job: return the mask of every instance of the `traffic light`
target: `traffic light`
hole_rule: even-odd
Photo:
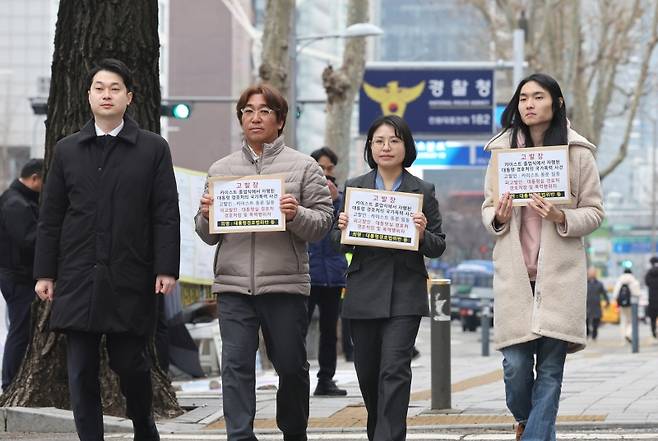
[[[161,117],[172,117],[178,119],[187,119],[191,116],[192,107],[190,103],[180,102],[169,102],[161,104]]]
[[[624,260],[621,262],[621,266],[625,269],[631,269],[633,265],[633,263],[632,261],[627,259],[628,260]]]

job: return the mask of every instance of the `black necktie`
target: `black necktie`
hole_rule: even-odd
[[[97,140],[98,140],[100,146],[104,148],[107,146],[112,137],[113,136],[109,135],[105,134],[107,135],[97,136]]]

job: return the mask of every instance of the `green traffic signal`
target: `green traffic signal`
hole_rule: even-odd
[[[169,103],[161,105],[161,115],[164,117],[172,117],[178,119],[188,119],[191,114],[192,108],[191,104],[187,103],[177,102],[179,103]]]
[[[182,103],[180,103],[173,106],[172,111],[174,118],[181,119],[188,119],[191,113],[191,109],[189,105]]]

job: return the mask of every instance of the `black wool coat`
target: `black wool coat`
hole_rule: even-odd
[[[12,182],[10,186],[0,197],[0,277],[10,280],[16,283],[31,285],[35,282],[32,278],[37,221],[39,208],[38,207],[39,193],[29,188],[17,179]]]
[[[90,121],[78,132],[59,141],[55,147],[54,157],[45,186],[38,225],[34,277],[55,279],[55,287],[50,324],[51,329],[57,331],[73,330],[86,332],[147,334],[153,330],[156,316],[155,276],[159,274],[178,277],[180,246],[180,222],[177,191],[171,156],[167,142],[157,134],[140,129],[135,121],[125,115],[123,130],[104,147],[97,141],[94,120]]]
[[[342,317],[350,319],[378,319],[409,315],[429,316],[429,303],[427,285],[428,276],[423,256],[434,258],[442,255],[446,247],[445,236],[441,227],[442,221],[434,186],[404,170],[399,192],[424,194],[422,211],[427,219],[426,231],[417,251],[361,246],[350,247],[353,254],[347,273],[346,293],[342,308]],[[347,181],[345,187],[375,189],[376,169],[368,173]],[[341,231],[335,222],[332,234],[333,240],[339,244]],[[344,203],[340,211],[344,211]]]

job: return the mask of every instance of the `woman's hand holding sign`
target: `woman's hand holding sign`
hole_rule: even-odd
[[[501,226],[507,223],[511,219],[512,211],[512,206],[513,200],[511,195],[508,191],[502,195],[502,196],[498,202],[496,209],[495,216],[495,222],[496,226]]]
[[[415,225],[419,232],[419,240],[423,240],[424,236],[424,233],[427,226],[427,220],[423,212],[417,212],[412,215],[412,219],[413,219]]]
[[[340,230],[344,230],[347,228],[348,220],[348,216],[345,212],[341,212],[339,215],[337,224]]]
[[[555,223],[560,224],[564,224],[565,220],[566,220],[564,212],[560,209],[559,209],[549,201],[535,193],[531,194],[532,201],[528,202],[528,206],[537,212],[542,218]]]

